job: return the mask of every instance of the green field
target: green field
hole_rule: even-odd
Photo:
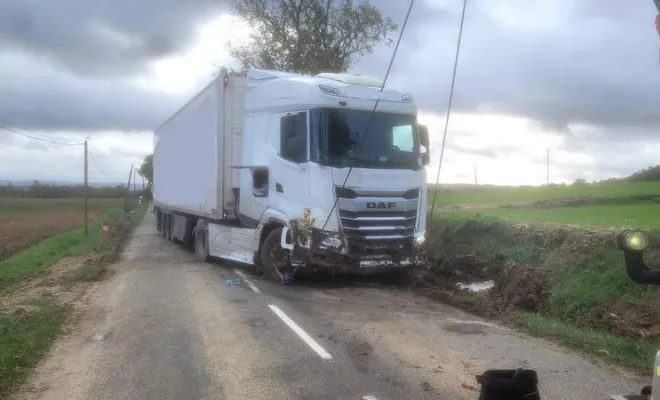
[[[439,219],[465,219],[477,217],[494,217],[515,222],[529,222],[554,223],[587,226],[601,226],[617,228],[637,228],[660,231],[660,203],[647,204],[596,205],[573,207],[567,207],[543,209],[529,208],[498,208],[470,211],[442,211],[435,214]]]
[[[660,195],[660,182],[646,182],[630,183],[623,182],[619,183],[556,186],[542,187],[488,187],[459,191],[446,191],[440,190],[437,195],[436,206],[447,206],[464,205],[481,206],[488,205],[492,206],[527,203],[535,201],[562,198],[587,197],[622,197],[634,195]]]

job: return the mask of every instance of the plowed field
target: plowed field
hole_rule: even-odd
[[[84,217],[81,199],[46,200],[31,199],[19,200],[8,200],[0,199],[0,261],[35,244],[40,241],[55,234],[83,226],[84,222]],[[89,200],[89,220],[99,217],[104,210],[110,207],[121,205],[121,200]]]

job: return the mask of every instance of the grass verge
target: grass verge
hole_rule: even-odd
[[[37,364],[41,357],[48,349],[60,331],[61,327],[67,316],[67,307],[60,305],[53,299],[44,298],[32,302],[24,308],[19,309],[10,314],[0,313],[0,397],[7,395],[11,390],[16,388],[25,378],[31,369]]]
[[[527,313],[520,313],[509,320],[515,326],[534,336],[547,338],[571,348],[591,354],[608,361],[627,367],[632,368],[644,374],[649,374],[658,348],[658,343],[619,337],[613,334],[593,329],[576,327],[555,318]]]
[[[18,305],[14,304],[0,309],[0,398],[17,388],[24,380],[29,372],[39,361],[59,334],[71,311],[71,305],[55,296],[40,296],[36,298],[23,299]],[[89,230],[89,236],[85,236],[83,228],[55,235],[0,263],[0,289],[5,299],[21,295],[22,290],[14,291],[25,279],[37,276],[47,271],[49,266],[66,257],[81,256],[91,253],[100,252],[116,255],[133,228],[140,222],[146,211],[146,206],[136,209],[134,214],[126,216],[121,209],[109,209],[101,219],[91,222]],[[113,256],[97,262],[90,263],[76,269],[64,280],[60,282],[62,288],[70,288],[80,282],[99,280],[103,275],[108,264],[113,261]],[[110,222],[111,233],[107,238],[101,234],[101,221]]]

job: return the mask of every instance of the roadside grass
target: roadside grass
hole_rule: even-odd
[[[436,214],[440,219],[452,219],[463,220],[472,218],[491,217],[499,218],[513,222],[534,222],[567,224],[585,226],[599,226],[621,228],[637,228],[660,231],[660,216],[660,203],[641,204],[595,205],[572,207],[566,207],[542,209],[536,208],[498,208],[474,211],[443,211]]]
[[[521,313],[514,316],[511,320],[513,325],[534,336],[550,339],[573,349],[582,351],[598,357],[638,371],[645,374],[651,374],[654,359],[660,343],[642,340],[623,338],[613,334],[584,327],[577,327],[555,318],[527,313]]]
[[[97,261],[99,262],[85,264],[76,270],[66,278],[66,284],[69,285],[79,282],[90,282],[103,280],[109,264],[116,260],[111,257]],[[113,236],[115,241],[103,241],[103,249],[113,248],[118,249],[121,244],[142,220],[147,211],[147,207],[140,207],[135,210],[135,214],[131,215],[128,220],[123,221],[123,224],[118,224],[119,218],[109,219],[113,224],[116,231]]]
[[[0,398],[3,398],[22,383],[60,333],[64,324],[69,317],[71,309],[69,304],[61,304],[55,296],[44,296],[23,301],[20,305],[6,308],[0,310]],[[12,296],[12,292],[23,280],[44,273],[48,267],[63,258],[73,256],[80,256],[99,251],[109,251],[116,252],[130,232],[142,219],[148,207],[138,207],[132,215],[126,216],[122,210],[116,208],[107,210],[100,219],[93,221],[89,227],[89,236],[85,236],[83,227],[53,236],[0,263],[0,292],[5,296]],[[103,275],[110,260],[104,261],[88,264],[73,271],[71,275],[61,282],[62,288],[71,289],[75,283],[98,280]],[[102,241],[101,221],[109,222],[114,233]]]
[[[652,292],[652,288],[634,283],[627,275],[623,262],[623,257],[618,250],[611,248],[599,249],[574,266],[567,266],[550,271],[553,276],[553,287],[548,303],[548,313],[554,317],[580,325],[584,319],[594,307],[622,299],[640,299]]]
[[[88,233],[86,237],[84,227],[61,233],[48,238],[23,251],[12,256],[0,262],[0,293],[5,293],[23,280],[41,273],[55,262],[65,257],[79,256],[103,249],[101,226],[103,220],[116,223],[123,217],[123,211],[116,208],[106,210],[102,218],[90,221]]]
[[[4,397],[21,384],[28,374],[36,365],[42,356],[49,348],[61,330],[62,326],[68,315],[68,307],[57,304],[53,298],[43,298],[30,302],[22,312],[0,313],[0,397]]]
[[[458,205],[503,205],[525,203],[536,201],[562,198],[585,197],[591,196],[598,197],[622,197],[634,195],[660,195],[660,182],[623,182],[619,183],[588,184],[584,185],[555,185],[539,187],[504,187],[484,188],[462,191],[439,191],[437,195],[437,204],[441,206]],[[429,188],[430,194],[434,192]]]
[[[0,199],[0,214],[6,214],[22,212],[47,211],[83,210],[84,204],[84,199]],[[89,210],[96,211],[119,207],[123,204],[124,199],[89,199],[88,204]]]

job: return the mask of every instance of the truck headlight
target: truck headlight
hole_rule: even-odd
[[[419,231],[415,232],[414,237],[414,244],[418,246],[422,245],[425,241],[426,237],[425,238],[426,232],[426,230],[421,230],[423,231]]]
[[[342,245],[342,244],[341,240],[333,236],[328,236],[330,237],[326,237],[321,243],[320,246],[324,247],[325,248],[334,248],[339,249]]]
[[[641,252],[649,247],[649,237],[647,233],[640,230],[626,230],[617,235],[616,241],[618,249],[625,251]]]

